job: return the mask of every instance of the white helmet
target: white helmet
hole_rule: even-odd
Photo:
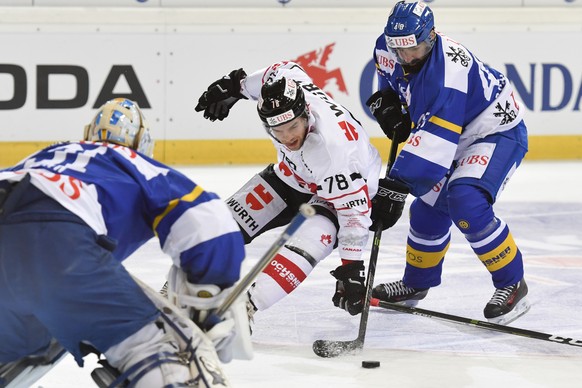
[[[113,143],[129,147],[149,157],[153,157],[154,142],[150,134],[149,127],[137,103],[131,100],[123,98],[117,98],[107,102],[100,108],[95,117],[89,125],[85,126],[84,140],[91,141],[100,141]]]

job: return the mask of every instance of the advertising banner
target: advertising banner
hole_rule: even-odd
[[[225,121],[211,123],[193,110],[198,98],[208,85],[234,69],[243,68],[248,74],[278,61],[289,60],[298,62],[321,88],[353,113],[373,137],[384,137],[363,103],[377,89],[372,54],[375,40],[383,31],[387,10],[383,10],[366,24],[348,25],[333,22],[334,13],[328,13],[329,20],[320,24],[304,24],[290,18],[288,23],[275,23],[266,15],[255,14],[255,23],[217,24],[200,22],[200,14],[194,22],[179,14],[161,14],[157,20],[149,14],[148,24],[139,24],[139,13],[131,14],[131,22],[51,24],[47,23],[0,25],[0,45],[4,48],[0,63],[0,142],[55,141],[78,138],[100,105],[113,97],[127,97],[137,101],[144,111],[157,138],[168,141],[181,140],[265,139],[265,133],[256,114],[256,104],[248,101],[238,101]],[[527,110],[525,118],[530,134],[538,136],[553,135],[582,136],[582,53],[576,44],[582,40],[582,30],[566,27],[558,22],[535,29],[523,25],[491,24],[490,28],[468,29],[466,25],[451,23],[449,19],[437,27],[441,32],[462,43],[482,61],[507,75],[515,87],[519,98]]]

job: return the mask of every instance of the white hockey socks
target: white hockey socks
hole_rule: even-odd
[[[248,293],[253,304],[257,310],[265,310],[289,294],[301,284],[317,264],[331,253],[335,244],[337,231],[334,223],[324,216],[317,215],[308,219],[295,234],[288,244],[283,247],[275,257],[258,276]]]

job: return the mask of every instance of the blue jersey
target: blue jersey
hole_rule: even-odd
[[[517,101],[513,88],[504,75],[483,63],[461,44],[441,34],[437,34],[435,44],[420,71],[414,74],[406,74],[394,55],[387,47],[384,34],[377,39],[374,54],[379,80],[379,90],[390,88],[398,93],[403,104],[408,107],[412,122],[412,133],[392,168],[390,176],[407,184],[414,196],[423,196],[443,182],[460,159],[469,157],[467,151],[470,146],[489,135],[514,130],[522,120],[523,109]]]
[[[97,234],[106,235],[118,242],[113,254],[118,261],[122,261],[154,236],[158,237],[163,251],[173,258],[174,264],[184,269],[189,275],[189,281],[201,284],[216,284],[227,288],[239,279],[241,263],[244,257],[244,245],[239,228],[225,204],[216,194],[208,192],[177,171],[130,149],[119,145],[87,142],[71,142],[50,146],[23,160],[16,166],[0,171],[0,180],[19,181],[27,174],[31,176],[31,183],[87,223]]]

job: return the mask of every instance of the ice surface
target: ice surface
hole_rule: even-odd
[[[248,388],[335,387],[380,387],[427,388],[482,387],[557,388],[582,386],[582,348],[532,339],[405,314],[372,308],[363,353],[331,359],[318,358],[310,349],[315,339],[351,340],[357,337],[360,316],[352,317],[330,304],[335,282],[328,272],[339,265],[339,257],[334,253],[321,263],[294,293],[268,310],[256,314],[253,338],[255,355],[252,361],[235,360],[224,367],[234,387]],[[511,324],[516,327],[574,338],[582,338],[582,162],[525,162],[517,171],[496,205],[496,213],[508,223],[523,254],[532,307],[529,313]],[[442,285],[432,289],[418,307],[483,320],[482,309],[493,293],[490,277],[459,233],[454,231],[451,247],[445,260]],[[181,170],[205,188],[226,198],[263,166],[224,166],[220,167],[188,167]],[[396,280],[402,276],[407,223],[404,216],[397,225],[383,234],[375,282]],[[153,239],[126,261],[127,268],[154,288],[162,286],[169,261],[162,253]],[[34,386],[48,388],[94,387],[90,375],[97,357],[87,356],[85,368],[79,369],[69,356]],[[250,268],[280,233],[280,229],[266,233],[248,247],[244,270]],[[382,367],[375,369],[361,369],[361,360],[379,360]]]

